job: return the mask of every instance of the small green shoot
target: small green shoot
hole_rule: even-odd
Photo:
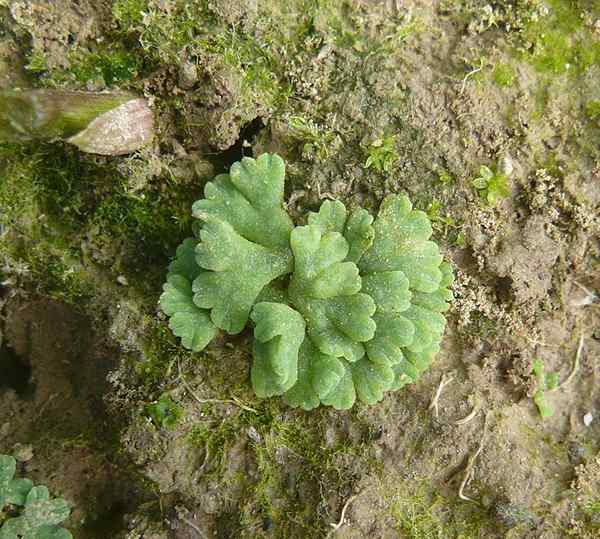
[[[156,402],[150,404],[145,407],[145,412],[152,420],[157,427],[166,429],[170,429],[174,428],[180,419],[183,413],[183,409],[176,403],[172,399],[168,393],[163,393]]]
[[[47,59],[44,53],[40,51],[34,51],[30,56],[28,62],[25,67],[27,71],[35,73],[40,73],[46,71],[48,68],[48,64]]]
[[[467,245],[466,237],[462,231],[458,232],[453,240],[453,244],[457,247],[462,249],[466,247]]]
[[[367,149],[367,159],[365,163],[365,168],[374,168],[380,172],[389,172],[398,158],[398,155],[395,148],[395,136],[389,136],[381,139],[378,139],[371,143]]]
[[[500,199],[509,196],[511,191],[507,176],[499,172],[493,172],[488,166],[482,165],[479,172],[479,176],[472,181],[472,185],[476,188],[483,199],[491,206],[495,206]]]
[[[536,389],[533,395],[533,400],[537,407],[541,417],[544,419],[551,417],[554,412],[554,408],[546,401],[546,392],[554,390],[558,387],[558,373],[553,372],[547,373],[544,369],[544,365],[542,359],[536,358],[533,363],[533,371],[537,381]]]
[[[436,230],[443,233],[444,237],[448,235],[449,229],[454,229],[459,228],[459,225],[454,218],[442,212],[443,208],[442,204],[439,200],[435,199],[427,205],[426,213],[432,224],[432,227]]]
[[[310,119],[306,119],[300,116],[291,116],[288,121],[291,134],[293,138],[304,143],[302,147],[302,154],[305,156],[315,155],[322,159],[326,159],[329,155],[329,149],[335,137],[335,133],[327,130],[320,126]]]
[[[445,169],[439,169],[437,172],[439,182],[444,185],[447,185],[455,181],[455,178]]]

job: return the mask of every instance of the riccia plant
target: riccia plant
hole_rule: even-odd
[[[414,210],[407,196],[390,195],[384,200],[375,219],[363,208],[349,213],[341,202],[324,201],[318,213],[309,213],[306,226],[295,226],[283,207],[285,163],[279,156],[265,153],[256,159],[246,158],[232,165],[229,174],[219,175],[205,186],[205,198],[193,203],[193,215],[200,220],[195,237],[186,239],[179,247],[170,268],[159,305],[170,318],[169,327],[187,349],[200,352],[215,336],[219,329],[233,335],[241,332],[251,319],[254,326],[253,363],[250,376],[255,393],[261,398],[281,395],[289,405],[310,410],[322,404],[348,410],[357,399],[369,405],[381,400],[386,392],[416,381],[438,352],[446,321],[443,314],[449,307],[453,277],[451,266],[443,260],[437,245],[429,239],[433,231],[425,212]]]
[[[71,533],[65,529],[59,526],[70,515],[70,508],[67,502],[61,498],[50,499],[49,490],[44,486],[36,486],[28,479],[14,479],[16,468],[16,460],[10,455],[0,455],[0,539],[72,539]]]

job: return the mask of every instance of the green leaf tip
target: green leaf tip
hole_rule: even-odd
[[[532,397],[535,404],[542,419],[546,419],[550,417],[554,414],[554,409],[547,399],[546,393],[555,389],[558,387],[558,373],[546,371],[543,362],[539,357],[533,360],[532,369],[536,382],[536,388]]]
[[[0,512],[6,504],[19,505],[24,505],[27,496],[33,485],[29,479],[14,479],[16,468],[16,461],[13,456],[5,455],[0,455]]]
[[[176,257],[170,265],[167,281],[163,286],[163,292],[159,300],[162,310],[170,317],[169,326],[173,333],[182,340],[182,344],[187,348],[194,351],[201,351],[216,336],[217,329],[210,319],[209,312],[198,307],[193,300],[194,296],[192,282],[202,271],[195,261],[195,251],[197,244],[197,240],[188,237],[178,248]]]
[[[351,408],[357,400],[369,405],[380,401],[386,393],[417,381],[439,351],[446,323],[445,315],[452,300],[453,273],[451,265],[444,261],[437,244],[431,241],[432,227],[426,213],[414,209],[407,196],[391,195],[383,200],[376,218],[360,207],[349,212],[341,201],[325,201],[317,212],[308,213],[306,226],[295,226],[284,208],[285,163],[278,155],[264,154],[255,159],[247,157],[232,165],[228,174],[221,174],[205,186],[205,198],[193,203],[193,214],[199,221],[196,237],[184,240],[171,264],[159,305],[170,318],[169,325],[185,347],[197,352],[205,347],[220,329],[232,334],[241,332],[251,319],[254,327],[253,362],[249,376],[255,392],[261,399],[280,395],[289,405],[309,410],[324,404],[341,410]]]
[[[255,305],[251,317],[255,324],[254,335],[255,339],[253,348],[254,360],[251,371],[252,384],[258,397],[264,398],[282,394],[296,383],[298,372],[298,353],[305,336],[305,322],[302,316],[295,310],[284,304],[263,302]]]

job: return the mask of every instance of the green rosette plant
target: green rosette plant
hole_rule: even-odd
[[[414,210],[407,196],[390,195],[383,201],[376,219],[362,208],[349,213],[342,202],[324,201],[318,213],[309,213],[306,226],[295,226],[283,206],[285,166],[280,156],[265,153],[256,159],[244,158],[205,186],[205,198],[194,203],[191,211],[200,222],[194,237],[186,239],[178,249],[170,268],[159,303],[169,318],[169,327],[187,349],[200,352],[221,329],[230,334],[240,333],[251,319],[254,327],[253,362],[250,379],[257,396],[263,398],[281,395],[289,405],[309,410],[324,404],[339,409],[350,409],[357,399],[369,405],[381,400],[386,392],[416,381],[438,352],[446,323],[444,315],[452,298],[453,271],[430,238],[433,230],[425,212]]]
[[[67,502],[61,498],[52,499],[46,486],[36,486],[28,479],[14,479],[16,468],[16,460],[10,455],[0,455],[0,539],[72,539],[71,533],[59,525],[70,516],[70,508]]]

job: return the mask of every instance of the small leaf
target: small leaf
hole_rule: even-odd
[[[332,298],[338,296],[346,296],[355,294],[359,292],[361,288],[361,282],[357,266],[351,262],[342,262],[323,269],[312,281],[305,291],[314,298],[325,299]]]
[[[366,250],[370,248],[374,240],[375,235],[375,231],[372,225],[373,221],[373,217],[364,209],[359,209],[351,214],[346,223],[344,235],[349,245],[349,252],[347,256],[347,260],[357,263],[360,259]]]
[[[61,531],[58,525],[68,518],[70,514],[70,508],[67,502],[61,498],[51,499],[46,486],[37,486],[32,488],[28,494],[24,511],[21,516],[7,519],[3,524],[0,533],[0,539],[15,539],[19,537],[26,539],[71,539],[71,534],[65,530]]]
[[[547,402],[546,396],[544,390],[539,389],[533,394],[533,399],[542,419],[547,419],[553,415],[554,411],[553,407]]]
[[[159,300],[159,304],[164,312],[170,316],[169,327],[177,337],[181,338],[183,347],[196,352],[203,350],[217,333],[217,329],[211,321],[207,311],[201,309],[194,304],[192,286],[188,279],[180,274],[171,274],[163,287],[164,291]]]
[[[20,505],[24,505],[28,494],[33,486],[32,482],[27,479],[13,479],[16,469],[16,461],[13,456],[5,455],[0,455],[0,512],[6,504]]]
[[[321,226],[324,232],[336,232],[342,234],[348,243],[349,251],[346,257],[347,261],[357,262],[365,251],[370,247],[373,241],[375,233],[372,226],[373,218],[366,210],[360,209],[352,213],[348,219],[345,205],[339,201],[325,201],[322,205],[318,213],[311,212],[308,217],[308,225],[314,225]]]
[[[180,419],[183,413],[183,409],[175,402],[173,400],[168,393],[162,393],[158,400],[145,406],[145,412],[153,421],[156,426],[160,428],[169,429],[174,428]]]
[[[494,191],[488,190],[486,197],[488,204],[492,205],[492,206],[496,204],[498,200],[498,194]]]
[[[305,336],[305,322],[301,315],[286,305],[274,303],[258,303],[254,308],[251,315],[252,320],[256,323],[254,334],[255,339],[253,350],[254,360],[251,371],[251,379],[257,397],[264,398],[282,394],[289,389],[296,383],[298,374],[298,353]]]
[[[302,283],[312,280],[322,271],[334,265],[342,262],[345,258],[349,249],[348,243],[340,233],[323,231],[319,226],[310,225],[302,227],[296,227],[292,232],[290,241],[294,257],[294,276],[296,280]],[[356,283],[361,283],[357,277]]]
[[[546,381],[547,391],[551,391],[557,388],[559,384],[559,374],[555,372],[551,372],[546,374]]]
[[[344,367],[344,373],[342,377],[339,381],[326,395],[322,396],[321,400],[323,404],[331,406],[338,410],[345,410],[349,409],[354,405],[356,398],[356,391],[351,369],[348,363],[341,359],[340,362]]]
[[[16,461],[13,456],[5,455],[0,455],[0,488],[7,484],[14,476],[16,469]]]
[[[272,249],[288,249],[289,239],[293,224],[290,218],[283,208],[283,195],[285,168],[283,160],[277,155],[263,154],[257,159],[245,158],[231,166],[230,174],[217,176],[214,181],[206,184],[205,191],[205,199],[195,202],[192,209],[194,216],[208,223],[218,221],[227,223],[241,236],[247,240]]]
[[[310,339],[305,339],[299,351],[297,383],[284,394],[284,401],[292,407],[301,407],[305,410],[310,410],[319,406],[322,397],[332,392],[345,376],[346,370],[342,362],[337,358],[323,354],[311,343]]]
[[[183,242],[177,249],[176,253],[176,257],[169,266],[169,274],[171,275],[175,274],[183,276],[191,283],[202,270],[196,261],[196,252],[195,250],[198,243],[198,240],[194,238],[186,238]]]
[[[372,340],[368,341],[365,345],[368,357],[373,363],[392,365],[398,363],[404,359],[402,350],[413,343],[415,332],[415,326],[411,321],[399,313],[377,313],[374,317],[377,329],[375,334]]]
[[[374,404],[382,400],[385,392],[390,388],[395,378],[394,372],[388,364],[382,363],[375,363],[366,358],[363,358],[350,366],[356,393],[360,401],[368,405]]]
[[[223,221],[208,222],[201,231],[201,242],[196,249],[196,259],[200,266],[208,271],[201,272],[194,281],[192,287],[195,294],[193,300],[198,307],[211,310],[211,319],[215,325],[231,334],[240,333],[246,324],[251,309],[262,289],[276,278],[291,271],[291,252],[272,250],[250,241],[238,234],[231,225]]]
[[[372,297],[376,304],[378,312],[402,312],[410,307],[412,294],[409,289],[409,282],[402,271],[384,271],[382,272],[366,274],[362,279],[362,291]]]
[[[374,222],[375,236],[372,246],[367,250],[358,263],[362,275],[387,271],[402,271],[409,280],[411,290],[431,293],[438,289],[442,275],[439,268],[442,258],[435,243],[427,241],[432,234],[431,223],[424,212],[413,210],[410,202],[406,197],[391,195],[386,198],[382,204],[378,216]]]
[[[29,506],[30,504],[34,504],[48,501],[50,497],[49,491],[47,487],[43,486],[37,486],[32,488],[28,495],[26,499],[26,506]]]
[[[167,315],[171,316],[178,312],[182,312],[195,313],[198,309],[192,301],[193,294],[192,290],[192,286],[189,279],[179,274],[173,274],[168,277],[167,281],[163,286],[163,293],[159,299],[159,303],[162,309]]]
[[[346,226],[347,212],[343,203],[339,201],[334,201],[326,200],[321,206],[318,213],[310,212],[308,216],[308,225],[321,226],[323,233],[330,232],[336,232],[342,235]]]
[[[321,352],[336,357],[343,357],[352,362],[357,360],[364,355],[364,347],[362,343],[371,340],[375,332],[375,323],[372,318],[375,310],[375,304],[369,295],[359,293],[349,296],[343,296],[326,300],[308,300],[304,302],[297,300],[297,305],[302,305],[307,324],[309,336]]]
[[[473,188],[474,187],[479,190],[486,189],[488,184],[488,180],[484,178],[480,177],[476,178],[472,181]]]
[[[25,511],[25,516],[32,526],[49,525],[57,525],[67,519],[70,514],[70,507],[64,499],[58,498],[51,500],[40,500],[32,504],[27,504]]]
[[[479,172],[482,179],[489,180],[494,177],[494,174],[492,170],[488,167],[484,165],[482,165]]]
[[[348,243],[338,232],[322,232],[321,226],[309,225],[304,227],[298,227],[292,232],[291,244],[295,260],[295,270],[291,280],[289,292],[291,301],[306,319],[308,335],[322,353],[336,357],[344,357],[351,361],[355,361],[364,355],[364,347],[359,343],[371,339],[375,331],[375,325],[371,317],[375,310],[375,304],[368,295],[359,293],[361,282],[356,266],[350,262],[342,262],[348,252]]]
[[[410,351],[417,352],[429,347],[435,342],[439,340],[445,328],[445,319],[441,314],[424,308],[417,305],[412,305],[408,310],[403,312],[402,315],[413,323],[415,330],[414,338],[411,344],[405,348]]]

